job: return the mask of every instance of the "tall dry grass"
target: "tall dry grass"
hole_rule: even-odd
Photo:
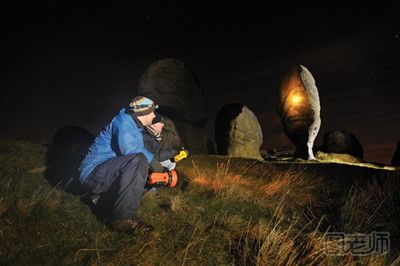
[[[251,199],[263,204],[267,208],[274,209],[273,216],[268,220],[262,218],[254,221],[248,221],[237,219],[238,223],[230,223],[234,229],[230,235],[230,250],[234,255],[235,263],[245,265],[249,264],[264,265],[302,265],[306,264],[319,265],[357,265],[361,263],[367,265],[386,265],[389,259],[388,254],[372,255],[361,257],[349,254],[342,256],[329,256],[325,254],[326,236],[327,231],[319,226],[325,217],[311,214],[303,211],[298,212],[294,215],[287,210],[306,208],[312,206],[311,211],[324,205],[322,191],[320,190],[322,178],[309,173],[303,169],[299,171],[289,170],[281,172],[266,180],[260,181],[257,177],[247,176],[246,171],[251,165],[233,165],[229,158],[227,162],[217,163],[214,169],[203,169],[194,160],[187,176],[189,181],[205,190],[212,191],[217,198],[228,200],[240,199],[244,201]],[[354,232],[362,232],[369,233],[369,230],[381,223],[376,219],[378,211],[386,202],[397,202],[393,197],[393,184],[381,186],[374,184],[368,184],[364,190],[360,190],[355,187],[351,189],[347,200],[344,200],[341,206],[342,217],[342,227],[336,229],[349,233]],[[339,249],[341,242],[331,242],[329,247]],[[355,230],[348,230],[348,226],[353,226]],[[356,216],[359,223],[355,223]],[[229,221],[228,217],[224,219]]]
[[[306,169],[296,168],[278,169],[266,164],[265,172],[253,161],[225,158],[193,157],[178,166],[179,184],[175,189],[160,188],[156,195],[144,198],[139,212],[141,219],[154,225],[156,229],[152,234],[137,233],[132,235],[115,232],[95,216],[88,207],[83,204],[80,197],[63,192],[63,188],[49,186],[40,172],[30,171],[43,165],[39,155],[42,150],[28,143],[0,147],[0,157],[5,160],[0,162],[0,264],[52,264],[139,265],[319,265],[394,265],[400,259],[394,249],[390,254],[356,257],[349,254],[342,256],[325,256],[326,232],[331,228],[323,226],[330,221],[325,212],[328,203],[321,187],[323,177]],[[355,186],[337,205],[340,215],[335,230],[351,231],[377,229],[399,232],[395,221],[398,216],[398,180],[387,178],[387,182],[362,184]],[[340,247],[340,242],[329,242],[330,247]]]

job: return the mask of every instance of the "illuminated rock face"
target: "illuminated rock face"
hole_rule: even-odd
[[[391,164],[394,166],[400,166],[400,139],[397,143],[397,148],[392,158]]]
[[[221,109],[217,114],[215,124],[215,138],[217,146],[217,150],[218,154],[225,155],[262,160],[260,150],[263,140],[261,128],[259,123],[254,113],[245,106],[241,104],[229,104],[222,107]]]
[[[350,132],[343,130],[333,130],[324,134],[324,138],[322,150],[327,153],[349,154],[359,158],[363,158],[363,150],[362,146],[358,140],[355,135]]]
[[[298,65],[291,69],[281,82],[280,95],[278,107],[278,112],[285,132],[288,137],[296,146],[296,152],[295,156],[311,160],[315,159],[312,149],[321,124],[320,113],[320,102],[317,88],[313,77],[306,67]]]
[[[362,158],[353,156],[349,154],[345,153],[326,153],[321,151],[317,151],[316,153],[316,157],[318,160],[332,162],[343,162],[355,164],[356,163],[365,163],[365,162]]]
[[[181,142],[189,149],[191,153],[207,153],[207,143],[205,130],[207,114],[206,99],[201,85],[190,67],[176,59],[169,58],[158,61],[151,64],[142,76],[139,83],[138,94],[148,97],[156,102],[160,107],[159,112],[172,120],[181,139],[177,139],[172,142]]]

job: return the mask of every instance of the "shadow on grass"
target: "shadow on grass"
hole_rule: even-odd
[[[45,177],[52,186],[56,186],[69,193],[75,195],[79,195],[84,192],[80,185],[78,168],[80,163],[83,159],[88,149],[94,140],[94,136],[87,130],[83,128],[75,126],[68,125],[60,128],[53,137],[52,144],[48,145],[48,150],[46,156],[46,168]]]
[[[89,148],[96,137],[84,128],[70,125],[67,125],[60,128],[53,137],[52,144],[48,146],[48,151],[46,155],[46,168],[45,177],[51,185],[73,195],[77,195],[81,197],[81,202],[90,207],[92,212],[99,221],[104,222],[108,216],[109,212],[112,208],[112,203],[111,193],[102,194],[96,205],[93,201],[92,194],[85,190],[80,183],[78,169],[81,162],[84,158]]]

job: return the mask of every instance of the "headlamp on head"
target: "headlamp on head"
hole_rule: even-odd
[[[150,99],[143,96],[136,96],[130,103],[128,107],[129,111],[136,115],[137,116],[141,116],[149,114],[154,111],[154,110],[159,108],[160,107],[156,104]]]

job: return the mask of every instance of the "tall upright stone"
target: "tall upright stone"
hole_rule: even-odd
[[[288,137],[296,147],[296,152],[295,156],[311,160],[315,159],[312,148],[314,144],[314,141],[319,131],[321,123],[320,114],[320,104],[318,91],[313,76],[307,68],[301,65],[294,66],[282,80],[280,90],[280,96],[277,110],[283,126],[284,131]]]
[[[138,94],[148,97],[156,102],[160,107],[159,112],[170,119],[171,124],[176,130],[176,135],[180,139],[173,140],[169,140],[173,143],[181,143],[189,149],[191,153],[207,153],[206,127],[207,113],[207,106],[204,91],[199,81],[194,73],[189,66],[176,59],[170,58],[155,62],[150,65],[142,76],[139,82]],[[168,125],[165,129],[168,131]]]
[[[400,166],[400,139],[397,143],[397,148],[393,155],[391,162],[391,165],[396,166]]]
[[[252,111],[242,104],[229,104],[222,107],[221,109],[217,114],[215,122],[215,139],[217,146],[217,150],[218,154],[262,160],[260,149],[263,141],[263,137],[260,125],[256,117]]]

